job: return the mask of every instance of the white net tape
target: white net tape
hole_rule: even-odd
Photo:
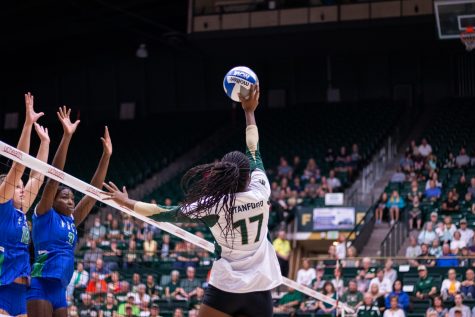
[[[157,222],[120,205],[111,200],[104,200],[105,196],[100,189],[94,187],[89,184],[74,177],[15,148],[1,141],[0,142],[0,154],[27,167],[68,186],[103,203],[165,231],[202,248],[210,252],[215,252],[214,244],[180,228],[170,223]],[[295,289],[307,295],[332,305],[337,305],[343,313],[354,313],[354,309],[349,306],[323,294],[302,285],[284,276],[282,284]]]
[[[467,51],[473,51],[471,50],[475,49],[475,32],[473,31],[466,31],[461,33],[461,40],[464,44],[466,48]]]

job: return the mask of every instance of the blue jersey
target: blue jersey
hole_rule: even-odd
[[[73,216],[66,216],[57,212],[52,208],[44,214],[39,216],[35,213],[33,216],[33,240],[35,251],[35,261],[31,275],[33,277],[55,278],[60,279],[63,286],[67,286],[71,280],[74,269],[74,251],[77,241],[77,231],[74,222]]]
[[[26,217],[22,211],[16,209],[13,205],[13,199],[0,205],[0,285],[4,285],[11,284],[17,277],[26,277],[30,275],[29,254],[29,249],[30,233]]]

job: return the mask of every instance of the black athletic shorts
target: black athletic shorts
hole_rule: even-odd
[[[273,302],[270,290],[257,292],[243,293],[231,293],[223,291],[209,284],[205,292],[203,304],[213,308],[231,316],[262,317],[269,317],[273,316]]]

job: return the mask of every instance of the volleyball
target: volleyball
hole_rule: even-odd
[[[234,101],[239,102],[239,98],[238,94],[240,93],[243,97],[247,97],[249,94],[250,88],[252,84],[258,84],[259,82],[257,76],[254,71],[247,67],[243,66],[233,67],[224,77],[223,84],[224,90],[228,97]]]

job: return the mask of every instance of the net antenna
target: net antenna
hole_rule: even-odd
[[[461,32],[460,37],[461,40],[465,46],[467,51],[473,51],[471,50],[475,49],[475,30],[473,26],[468,26]]]
[[[99,189],[83,181],[29,155],[1,141],[0,142],[0,155],[4,156],[63,184],[72,188],[77,191],[125,213],[191,243],[208,251],[214,253],[215,249],[214,244],[170,223],[158,222],[135,212],[110,200],[104,200],[107,196]],[[302,293],[332,305],[336,305],[342,312],[342,316],[349,315],[354,315],[355,311],[353,307],[334,299],[285,277],[283,277],[282,284],[299,291]]]

